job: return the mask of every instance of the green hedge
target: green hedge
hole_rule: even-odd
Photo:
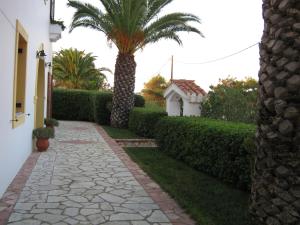
[[[155,127],[156,123],[160,120],[159,119],[167,115],[167,113],[162,111],[158,111],[150,110],[146,108],[134,108],[131,112],[129,118],[129,122],[128,127],[129,125],[129,130],[143,137],[147,137],[152,138],[154,137]]]
[[[233,184],[239,188],[249,190],[251,181],[251,154],[254,149],[254,140],[255,126],[246,124],[221,121],[203,118],[189,118],[167,117],[162,119],[156,124],[155,135],[161,149],[171,156],[183,161],[194,168],[204,172],[220,179],[227,183]]]
[[[54,89],[53,93],[52,104],[52,117],[61,120],[89,121],[96,122],[100,124],[109,124],[110,120],[110,116],[112,97],[112,93],[110,92],[89,91],[85,90]],[[135,95],[135,106],[140,107],[144,107],[145,102],[142,96]]]

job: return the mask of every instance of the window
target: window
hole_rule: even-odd
[[[21,124],[25,122],[25,104],[26,82],[26,72],[27,54],[28,36],[25,30],[17,19],[16,26],[16,32],[15,57],[14,80],[14,85],[13,108],[13,128],[15,128]]]

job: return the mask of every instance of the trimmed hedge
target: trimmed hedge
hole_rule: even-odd
[[[100,124],[109,124],[110,120],[110,116],[112,97],[112,93],[110,92],[89,91],[85,90],[56,89],[55,88],[53,92],[52,105],[52,116],[57,119],[62,120],[85,121],[89,121],[96,122]],[[142,96],[135,95],[135,107],[144,107],[145,102]]]
[[[161,150],[175,158],[183,161],[192,167],[211,175],[227,183],[229,183],[241,189],[250,189],[251,181],[251,156],[255,147],[254,142],[255,126],[246,124],[221,121],[203,118],[189,118],[167,117],[162,119],[156,124],[155,135]]]
[[[128,127],[129,125],[129,130],[135,133],[140,136],[145,137],[154,138],[155,130],[155,126],[159,119],[165,116],[167,116],[167,113],[163,111],[158,111],[150,110],[146,108],[134,108],[131,112],[129,118],[129,122]]]

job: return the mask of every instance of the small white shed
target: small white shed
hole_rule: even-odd
[[[182,79],[178,80],[172,80],[171,84],[164,93],[164,97],[166,98],[166,109],[169,116],[201,116],[201,110],[200,105],[206,95],[206,93],[202,88],[195,84],[194,80],[187,80]]]

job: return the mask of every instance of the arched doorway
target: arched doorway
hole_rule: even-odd
[[[35,124],[35,128],[38,128],[43,127],[44,121],[44,113],[45,93],[45,63],[44,59],[38,59],[36,82],[35,91]]]

